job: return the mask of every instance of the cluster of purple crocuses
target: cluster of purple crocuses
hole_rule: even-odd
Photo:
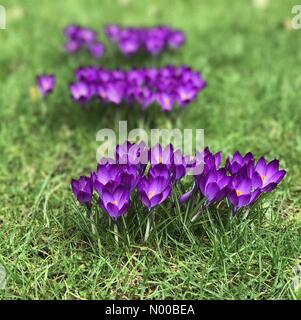
[[[181,107],[185,106],[196,98],[198,93],[205,88],[206,84],[199,73],[184,65],[179,67],[169,65],[161,68],[153,68],[133,69],[126,71],[118,70],[111,70],[92,67],[83,67],[76,70],[75,75],[77,82],[70,84],[70,92],[73,100],[82,104],[86,103],[94,96],[98,97],[102,102],[109,103],[113,103],[118,105],[124,102],[129,103],[137,102],[143,110],[147,109],[152,103],[158,103],[161,107],[163,111],[170,111],[176,103]]]
[[[124,27],[117,25],[108,25],[104,28],[107,38],[111,41],[117,43],[120,50],[124,55],[131,55],[136,53],[141,50],[145,50],[153,55],[157,55],[158,54],[168,47],[174,49],[180,47],[185,41],[185,36],[182,31],[176,30],[166,26],[159,26],[147,28],[142,28]]]
[[[70,53],[74,53],[78,51],[82,48],[88,49],[90,53],[93,57],[98,58],[102,56],[104,52],[104,48],[103,44],[99,41],[97,41],[97,32],[89,28],[76,25],[68,25],[64,30],[64,34],[67,39],[65,46],[65,50]]]
[[[183,156],[180,150],[175,150],[171,144],[163,148],[159,143],[149,149],[143,142],[136,144],[128,142],[116,146],[116,154],[114,158],[101,159],[96,171],[87,176],[82,176],[78,179],[71,182],[72,190],[78,201],[91,209],[93,190],[98,194],[99,206],[114,220],[123,215],[129,210],[132,194],[137,190],[142,203],[149,210],[161,204],[170,197],[174,186],[188,173],[193,175],[194,181],[190,191],[180,196],[178,203],[182,204],[192,197],[203,203],[204,208],[227,199],[234,214],[241,208],[253,205],[260,196],[273,190],[285,176],[286,172],[279,169],[279,160],[274,160],[268,163],[263,156],[256,162],[252,153],[248,153],[244,156],[237,152],[231,157],[226,158],[225,166],[221,166],[222,158],[221,152],[214,154],[207,148],[199,152],[192,158],[188,156]]]

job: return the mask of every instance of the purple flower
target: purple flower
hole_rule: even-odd
[[[143,204],[149,209],[150,209],[160,204],[166,200],[170,194],[172,189],[169,181],[161,176],[153,178],[150,174],[148,177],[141,178],[138,184],[138,189],[140,198]]]
[[[53,91],[55,84],[55,76],[50,74],[51,75],[41,75],[37,76],[36,80],[37,86],[41,94],[46,97]]]
[[[143,141],[138,144],[134,144],[129,142],[128,140],[121,145],[117,145],[116,148],[116,159],[117,163],[122,164],[128,164],[135,165],[139,168],[140,168],[144,169],[148,162],[148,149],[146,145]]]
[[[79,102],[82,104],[84,104],[89,101],[90,97],[91,99],[92,93],[91,88],[84,82],[80,82],[76,83],[71,83],[69,87],[71,95],[74,101]]]
[[[231,179],[228,192],[227,197],[233,208],[234,213],[239,209],[246,206],[251,205],[257,200],[261,193],[261,191],[257,188],[257,180],[253,179],[253,180],[246,175],[238,173],[233,177]]]
[[[130,194],[128,190],[124,187],[119,185],[110,185],[109,187],[105,188],[104,189],[99,199],[99,203],[101,208],[114,220],[115,220],[127,212],[129,208],[129,200]]]
[[[124,38],[120,41],[119,46],[121,52],[125,55],[131,55],[135,53],[139,50],[139,42],[136,38],[132,37],[133,38],[129,37],[128,38]]]
[[[104,47],[102,43],[100,42],[95,42],[89,45],[89,49],[91,54],[94,58],[99,58],[103,55],[104,51]]]
[[[225,166],[229,173],[233,174],[232,175],[238,172],[241,168],[243,166],[254,162],[254,157],[252,153],[250,152],[243,156],[237,151],[233,154],[232,160],[229,156],[226,160],[226,166]]]
[[[228,185],[230,181],[231,178],[226,174],[226,170],[224,169],[221,169],[217,170],[213,170],[200,176],[198,183],[200,191],[205,198],[206,198],[205,205],[208,205],[222,200],[226,196],[227,192]]]
[[[65,26],[64,33],[64,34],[67,38],[72,39],[76,39],[77,37],[78,32],[80,29],[80,27],[76,25],[70,25],[66,27]]]
[[[262,185],[261,190],[264,192],[269,192],[275,188],[282,180],[287,172],[284,170],[279,170],[279,162],[278,160],[274,160],[268,163],[266,161],[264,157],[261,157],[258,161],[256,165],[255,170],[260,176],[262,181]]]
[[[179,47],[184,44],[185,40],[185,36],[183,32],[179,31],[175,31],[170,34],[168,38],[168,43],[171,48],[175,49]]]
[[[174,103],[174,99],[172,95],[168,93],[160,93],[158,94],[157,95],[157,101],[161,106],[163,111],[171,111],[172,108]]]
[[[65,46],[65,50],[70,53],[74,53],[78,51],[80,48],[80,46],[78,42],[71,40],[67,42]]]
[[[121,182],[121,177],[122,169],[118,164],[104,163],[106,164],[99,163],[97,168],[97,172],[93,172],[92,175],[93,184],[95,189],[99,195],[101,195],[105,187],[106,187],[113,184],[120,184]]]
[[[190,102],[196,97],[197,91],[194,86],[189,85],[185,85],[187,86],[182,86],[177,89],[177,100],[180,106],[182,106],[186,105]]]
[[[111,41],[115,41],[119,40],[120,34],[120,27],[117,25],[106,25],[104,29],[106,35]]]
[[[77,39],[81,42],[85,44],[90,44],[94,42],[95,42],[97,34],[95,31],[89,28],[80,28],[77,32]]]
[[[93,193],[93,189],[92,182],[90,177],[82,176],[78,180],[72,179],[71,183],[72,191],[75,196],[80,203],[86,205],[88,208],[91,204],[91,202]]]
[[[164,149],[160,144],[157,144],[151,148],[149,152],[149,158],[151,165],[160,164],[165,164],[169,168],[172,166],[174,158],[173,147],[171,144],[167,145]]]
[[[162,177],[167,180],[170,180],[170,172],[167,166],[167,165],[160,163],[162,164],[157,164],[150,167],[148,174],[150,176],[153,178]]]

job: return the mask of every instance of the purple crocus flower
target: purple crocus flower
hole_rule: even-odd
[[[175,181],[179,181],[181,178],[185,176],[186,172],[186,163],[185,158],[182,154],[180,150],[176,150],[174,153],[174,164],[173,168],[174,174],[173,174]]]
[[[149,159],[151,163],[151,165],[160,164],[165,164],[169,169],[173,164],[174,159],[173,146],[170,144],[169,144],[164,148],[159,144],[157,144],[151,148],[149,152]]]
[[[152,165],[149,170],[147,174],[153,178],[162,177],[167,180],[170,180],[170,172],[167,165],[161,163],[161,164]]]
[[[129,200],[130,194],[128,190],[124,187],[119,185],[110,185],[109,187],[105,188],[104,189],[99,199],[99,203],[101,208],[114,220],[115,220],[127,212],[129,208]]]
[[[104,51],[104,47],[102,43],[100,42],[95,42],[91,44],[89,44],[89,48],[91,55],[95,58],[99,58],[103,55]]]
[[[154,207],[160,204],[166,200],[170,194],[172,189],[169,181],[162,176],[153,178],[150,174],[150,176],[141,178],[138,184],[138,189],[140,198],[142,202],[149,210]]]
[[[46,97],[53,91],[55,84],[55,76],[51,74],[49,75],[44,74],[46,75],[41,75],[37,76],[36,81],[38,89],[42,95]]]
[[[168,93],[163,93],[165,92],[157,94],[157,101],[161,106],[163,111],[171,111],[172,108],[174,103],[174,99],[172,95]]]
[[[78,180],[72,179],[71,183],[72,191],[75,196],[80,203],[85,205],[90,208],[93,193],[93,189],[92,182],[90,177],[82,176]]]
[[[254,162],[254,157],[252,153],[250,152],[243,156],[237,151],[233,154],[232,160],[229,156],[226,160],[226,164],[225,166],[229,173],[230,173],[233,175],[238,172],[241,168],[242,166],[247,165]]]
[[[221,169],[217,170],[212,170],[200,176],[198,182],[199,188],[202,194],[206,198],[205,205],[213,204],[212,203],[220,201],[226,196],[228,188],[229,183],[231,178],[226,174],[226,169]]]
[[[64,34],[67,38],[72,39],[76,39],[77,37],[78,32],[80,29],[80,27],[76,25],[70,25],[66,27],[65,26],[64,33]]]
[[[97,34],[95,31],[89,28],[80,28],[77,32],[77,39],[81,42],[85,44],[90,44],[94,42],[96,38]]]
[[[65,44],[65,50],[70,53],[74,53],[78,51],[80,48],[80,44],[78,42],[71,40],[69,41]]]
[[[117,25],[108,25],[104,28],[106,36],[112,41],[118,41],[120,37],[120,27]]]
[[[186,105],[190,102],[196,97],[197,91],[194,86],[189,85],[185,85],[187,86],[182,86],[177,89],[177,100],[180,106],[182,106]]]
[[[287,172],[284,170],[279,170],[279,162],[278,160],[274,160],[268,163],[266,161],[264,157],[261,157],[258,161],[256,165],[255,170],[260,176],[262,181],[262,185],[261,190],[264,192],[269,192],[273,190],[282,180]]]
[[[84,82],[80,81],[82,82],[75,83],[71,83],[69,87],[71,95],[74,101],[79,102],[84,105],[87,101],[88,102],[92,95],[91,87]]]
[[[113,164],[106,162],[108,163],[99,163],[97,169],[97,171],[92,173],[92,179],[94,187],[94,188],[100,196],[101,195],[103,191],[103,189],[109,185],[114,184],[120,184],[121,180],[120,175],[121,177],[122,169],[118,164]]]
[[[183,32],[179,31],[175,31],[171,33],[170,34],[168,37],[168,43],[170,47],[174,49],[178,48],[182,45],[184,44],[185,40],[185,36]]]
[[[139,50],[139,41],[134,37],[132,37],[122,38],[119,44],[120,51],[125,55],[131,55],[135,53]]]
[[[229,188],[228,192],[227,197],[233,208],[234,213],[239,209],[246,206],[251,205],[257,200],[261,193],[260,189],[258,189],[256,183],[254,186],[255,180],[250,179],[247,175],[241,174],[236,174],[231,180],[229,184]]]

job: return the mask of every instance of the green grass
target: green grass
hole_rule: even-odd
[[[293,267],[300,263],[301,153],[300,127],[301,76],[300,72],[301,58],[300,30],[287,30],[283,23],[291,17],[291,8],[295,1],[271,1],[266,8],[257,8],[249,1],[190,0],[186,1],[101,1],[97,0],[41,1],[5,1],[1,2],[7,9],[7,30],[0,30],[0,221],[0,263],[7,269],[7,288],[0,291],[0,299],[190,299],[291,299],[300,297],[300,293],[291,290]],[[119,228],[121,238],[117,247],[108,219],[101,217],[98,227],[99,237],[93,236],[80,208],[74,204],[69,187],[70,179],[95,169],[96,132],[102,128],[115,128],[116,114],[114,107],[104,109],[97,105],[90,105],[86,113],[70,101],[67,83],[73,78],[73,70],[80,64],[86,65],[94,63],[88,55],[68,56],[62,50],[63,40],[62,29],[66,24],[75,22],[99,29],[107,22],[137,25],[169,24],[184,30],[189,38],[187,44],[175,53],[168,52],[155,59],[140,56],[137,60],[123,58],[110,47],[99,64],[109,67],[147,66],[185,63],[200,71],[208,82],[208,86],[195,102],[179,115],[173,114],[180,128],[205,128],[205,141],[214,151],[221,150],[227,155],[238,149],[242,152],[253,151],[256,156],[265,155],[268,159],[279,158],[287,173],[285,180],[246,220],[239,216],[233,219],[227,209],[205,212],[195,225],[189,222],[190,209],[183,208],[181,214],[175,214],[168,204],[156,212],[154,228],[147,243],[141,241],[140,230],[144,231],[146,214],[140,205],[135,206],[126,218],[129,242],[121,220]],[[31,99],[29,92],[34,83],[35,75],[42,72],[55,72],[58,80],[56,90],[45,104]],[[167,117],[157,111],[147,113],[146,120],[152,128],[166,126]],[[134,112],[120,111],[120,119],[129,121],[130,128],[138,126],[139,112],[136,108]],[[137,214],[132,211],[138,211],[142,226],[138,228]]]

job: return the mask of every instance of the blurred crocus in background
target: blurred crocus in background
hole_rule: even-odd
[[[112,42],[117,43],[120,51],[125,55],[132,55],[140,51],[145,51],[153,55],[157,55],[167,48],[176,49],[183,45],[185,41],[185,36],[183,32],[172,28],[167,26],[158,26],[146,28],[128,27],[124,27],[117,25],[107,25],[104,29],[106,35],[108,39]]]
[[[91,28],[83,27],[76,25],[68,25],[64,30],[64,34],[68,41],[65,44],[65,51],[69,53],[74,53],[78,51],[83,48],[89,51],[91,55],[95,58],[99,58],[103,55],[104,51],[104,47],[102,43],[97,40],[97,32]]]
[[[37,87],[41,94],[45,97],[47,97],[54,89],[56,80],[54,75],[50,74],[41,74],[36,77],[36,81]]]

